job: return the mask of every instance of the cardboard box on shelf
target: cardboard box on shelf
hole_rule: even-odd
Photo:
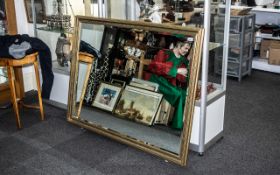
[[[280,48],[273,48],[273,47],[269,49],[269,54],[268,63],[271,64],[276,65],[280,65]]]
[[[279,48],[280,50],[280,41],[274,40],[270,40],[264,39],[264,41],[263,39],[261,43],[260,56],[261,58],[265,58],[268,59],[269,55],[269,49],[272,48]]]
[[[260,56],[262,58],[268,58],[267,53],[267,52],[269,48],[270,42],[272,40],[265,40],[265,39],[261,41]]]
[[[279,48],[280,50],[280,41],[276,40],[272,40],[270,46],[270,48]]]

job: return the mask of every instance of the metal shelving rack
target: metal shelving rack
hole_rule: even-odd
[[[280,12],[280,10],[278,9],[268,8],[264,8],[256,7],[252,9],[252,12],[256,14],[256,24],[259,25],[263,25],[267,23],[270,23],[279,24]],[[276,73],[280,73],[280,65],[274,65],[268,64],[268,59],[260,58],[260,56],[256,56],[256,54],[253,58],[252,64],[252,68],[254,69],[271,72]],[[260,43],[262,39],[280,40],[280,37],[273,37],[272,34],[266,34],[260,33],[255,36],[255,41],[256,43]]]
[[[231,16],[230,21],[229,47],[228,64],[227,76],[236,77],[238,78],[238,81],[241,81],[242,77],[246,75],[251,75],[253,48],[254,34],[255,18],[255,14],[249,14],[242,16]],[[223,32],[223,29],[221,25],[221,21],[224,21],[224,14],[218,14],[214,19],[215,34],[215,38],[218,43],[222,39],[220,32]],[[222,70],[221,61],[222,55],[218,48],[215,54],[215,63],[214,69],[216,74],[221,74],[221,68]]]

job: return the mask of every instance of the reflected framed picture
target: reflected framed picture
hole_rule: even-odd
[[[124,88],[126,84],[126,82],[121,80],[116,79],[112,79],[111,81],[111,85],[112,84],[123,87]]]
[[[122,89],[122,87],[107,83],[103,82],[102,82],[99,87],[97,94],[92,104],[92,106],[99,108],[103,110],[109,111],[111,112],[113,111],[117,101],[119,99],[120,93]]]
[[[46,23],[46,14],[44,0],[34,0],[34,4],[36,17],[36,23],[42,24]],[[33,19],[32,8],[31,0],[24,0],[24,2],[26,13],[28,23],[33,23]]]
[[[131,86],[128,85],[124,90],[116,107],[114,111],[115,114],[120,117],[136,121],[137,122],[142,123],[146,125],[152,125],[157,112],[161,102],[163,96],[162,94],[139,88]]]
[[[136,78],[133,78],[130,83],[129,85],[136,87],[143,88],[141,89],[146,89],[151,91],[158,92],[159,84],[149,81]]]

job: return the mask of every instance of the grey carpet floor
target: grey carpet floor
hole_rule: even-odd
[[[39,121],[39,111],[27,109],[21,110],[21,116],[24,129],[17,131],[14,116],[12,109],[0,110],[0,174],[7,175],[25,174],[30,175],[36,174],[51,175],[73,174],[74,175],[105,175],[109,174],[122,175],[142,175],[146,174],[157,175],[180,175],[178,174],[203,175],[280,175],[280,75],[257,71],[254,71],[251,76],[245,77],[241,83],[234,80],[228,80],[224,129],[224,138],[212,146],[201,156],[194,152],[189,151],[188,164],[186,167],[181,167],[172,163],[167,162],[162,159],[80,128],[71,124],[66,121],[66,111],[44,103],[46,121]]]

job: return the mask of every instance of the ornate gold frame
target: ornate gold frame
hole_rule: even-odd
[[[180,165],[185,166],[187,162],[188,148],[191,134],[192,122],[193,115],[194,111],[195,97],[199,71],[201,54],[202,49],[203,29],[199,28],[190,28],[178,26],[170,25],[165,25],[142,22],[106,19],[97,18],[84,16],[76,16],[75,25],[75,33],[73,47],[73,54],[74,56],[71,63],[70,81],[69,85],[68,108],[67,120],[71,123],[75,124],[79,126],[90,130],[102,135],[147,152],[163,158],[170,161]],[[83,121],[79,120],[79,116],[74,113],[76,102],[76,84],[78,76],[77,69],[78,71],[79,53],[77,48],[79,48],[80,32],[81,23],[97,24],[102,25],[107,25],[126,28],[131,28],[142,29],[150,31],[165,32],[189,35],[194,37],[195,41],[193,48],[193,55],[190,67],[191,67],[191,70],[188,93],[189,94],[186,100],[185,110],[184,115],[185,116],[184,125],[181,136],[181,140],[180,151],[178,155],[170,152],[134,139],[125,135],[116,132],[109,129],[106,129],[93,123],[89,124]]]

